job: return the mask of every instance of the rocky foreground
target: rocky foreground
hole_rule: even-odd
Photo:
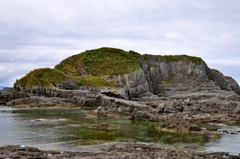
[[[187,159],[206,159],[210,158],[217,159],[239,159],[240,155],[236,156],[230,155],[228,153],[220,152],[215,153],[197,152],[179,151],[160,148],[155,147],[148,145],[123,143],[119,144],[116,144],[105,146],[102,152],[97,153],[91,152],[74,152],[64,151],[66,152],[52,151],[40,150],[37,148],[31,147],[19,148],[19,146],[8,146],[0,147],[0,159],[11,159],[15,158],[22,159],[56,159],[60,158],[69,159],[67,158],[76,159],[82,158],[85,159],[97,159],[95,158],[102,159],[178,159],[182,158]]]

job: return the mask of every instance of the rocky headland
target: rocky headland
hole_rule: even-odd
[[[160,123],[159,129],[168,131],[187,132],[197,132],[206,129],[214,131],[216,130],[205,125],[211,123],[224,123],[228,125],[240,125],[240,91],[238,83],[232,78],[224,75],[217,70],[209,68],[201,58],[184,55],[172,56],[173,55],[166,56],[143,54],[143,55],[133,51],[128,51],[112,48],[100,48],[93,50],[88,50],[84,52],[70,57],[64,60],[53,69],[47,68],[37,69],[30,72],[27,75],[16,81],[13,88],[6,88],[0,91],[0,104],[20,108],[44,108],[49,107],[62,108],[84,108],[88,107],[93,109],[87,116],[94,118],[127,118],[131,120],[135,120],[156,122]]]

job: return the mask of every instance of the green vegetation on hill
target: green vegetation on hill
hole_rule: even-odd
[[[139,68],[140,68],[140,66],[136,58],[141,55],[133,51],[127,52],[121,49],[109,48],[103,47],[105,48],[101,48],[93,50],[88,50],[84,52],[70,57],[64,60],[59,64],[55,67],[55,68],[68,74],[77,75],[79,75],[78,71],[81,67],[82,68],[89,74],[93,76],[111,75],[126,74],[130,73],[134,71]]]
[[[113,82],[112,81],[108,81],[100,77],[90,76],[82,77],[78,76],[80,77],[69,76],[62,72],[58,70],[49,68],[40,68],[42,69],[37,69],[30,72],[26,75],[20,79],[15,83],[16,85],[27,86],[51,86],[49,87],[54,86],[54,85],[63,81],[69,80],[73,80],[80,86],[87,85],[85,86],[89,86],[104,87],[102,86],[109,87],[115,87]]]
[[[112,82],[114,81],[108,80],[108,81],[100,77],[92,76],[85,76],[87,77],[83,77],[83,85],[93,86],[104,87],[104,86],[107,87],[115,87],[114,83]]]
[[[104,87],[102,86],[111,87],[115,87],[113,81],[104,79],[100,76],[108,75],[112,75],[125,74],[130,73],[134,71],[138,68],[141,68],[136,58],[141,55],[133,51],[127,52],[119,49],[111,48],[100,48],[93,50],[88,50],[82,53],[69,57],[61,62],[60,64],[56,65],[54,69],[46,68],[37,69],[30,72],[16,82],[16,85],[27,86],[52,86],[57,83],[70,79],[75,80],[78,85],[82,86],[84,85],[91,86]],[[81,76],[79,72],[80,69],[86,71],[87,76]]]
[[[169,55],[161,56],[162,55],[158,56],[167,62],[176,62],[186,59],[188,59],[193,62],[197,64],[198,64],[203,61],[201,58],[192,56],[184,55]]]
[[[54,83],[58,83],[65,80],[69,79],[69,77],[67,75],[60,71],[55,69],[47,68],[39,68],[41,69],[36,69],[30,72],[26,75],[20,79],[15,83],[16,85],[27,86],[53,86]]]
[[[83,86],[109,87],[115,87],[114,82],[110,79],[105,79],[104,76],[109,75],[107,76],[127,74],[134,72],[137,69],[141,67],[137,59],[139,57],[143,55],[133,51],[128,52],[120,49],[103,47],[98,49],[88,50],[82,53],[69,57],[64,60],[53,69],[49,68],[43,68],[34,70],[30,72],[15,83],[16,85],[25,86],[53,86],[57,83],[60,83],[67,80],[74,80],[78,85]],[[203,60],[201,58],[190,56],[184,55],[172,56],[174,55],[162,56],[157,56],[167,62],[173,62],[188,59],[195,63],[199,64]]]
[[[99,77],[95,76],[87,76],[83,77],[78,77],[78,85],[83,86],[88,86],[103,87],[107,87],[112,88],[116,87],[113,81],[104,79],[104,78]]]

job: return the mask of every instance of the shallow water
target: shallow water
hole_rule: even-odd
[[[240,153],[240,136],[239,131],[240,133],[240,127],[233,126],[229,126],[220,124],[216,126],[218,126],[218,134],[222,135],[220,139],[211,138],[211,139],[206,145],[206,151],[214,152],[219,151],[229,152],[231,154],[235,155],[239,155]],[[226,131],[227,129],[228,133],[223,133],[224,129]],[[235,134],[230,134],[232,133],[237,133]]]
[[[105,144],[110,144],[114,142],[132,142],[149,144],[153,144],[161,147],[177,149],[204,151],[226,151],[237,155],[240,148],[238,143],[240,140],[240,135],[236,134],[222,134],[222,138],[218,139],[214,139],[209,136],[213,135],[208,133],[196,134],[182,134],[158,131],[155,127],[157,123],[141,122],[134,122],[129,120],[99,119],[92,119],[86,118],[85,113],[89,110],[69,109],[14,109],[7,107],[0,107],[0,146],[7,145],[18,145],[23,144],[28,146],[32,146],[47,150],[56,150],[63,151],[67,150],[72,151],[95,151],[93,152],[101,151],[101,147]],[[111,129],[93,129],[94,125],[98,125],[100,124],[109,124]],[[240,130],[238,127],[234,127],[218,126],[222,129],[233,129]]]

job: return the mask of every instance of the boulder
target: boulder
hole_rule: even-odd
[[[161,114],[165,112],[165,106],[163,104],[159,104],[156,108],[151,111],[154,113]]]

